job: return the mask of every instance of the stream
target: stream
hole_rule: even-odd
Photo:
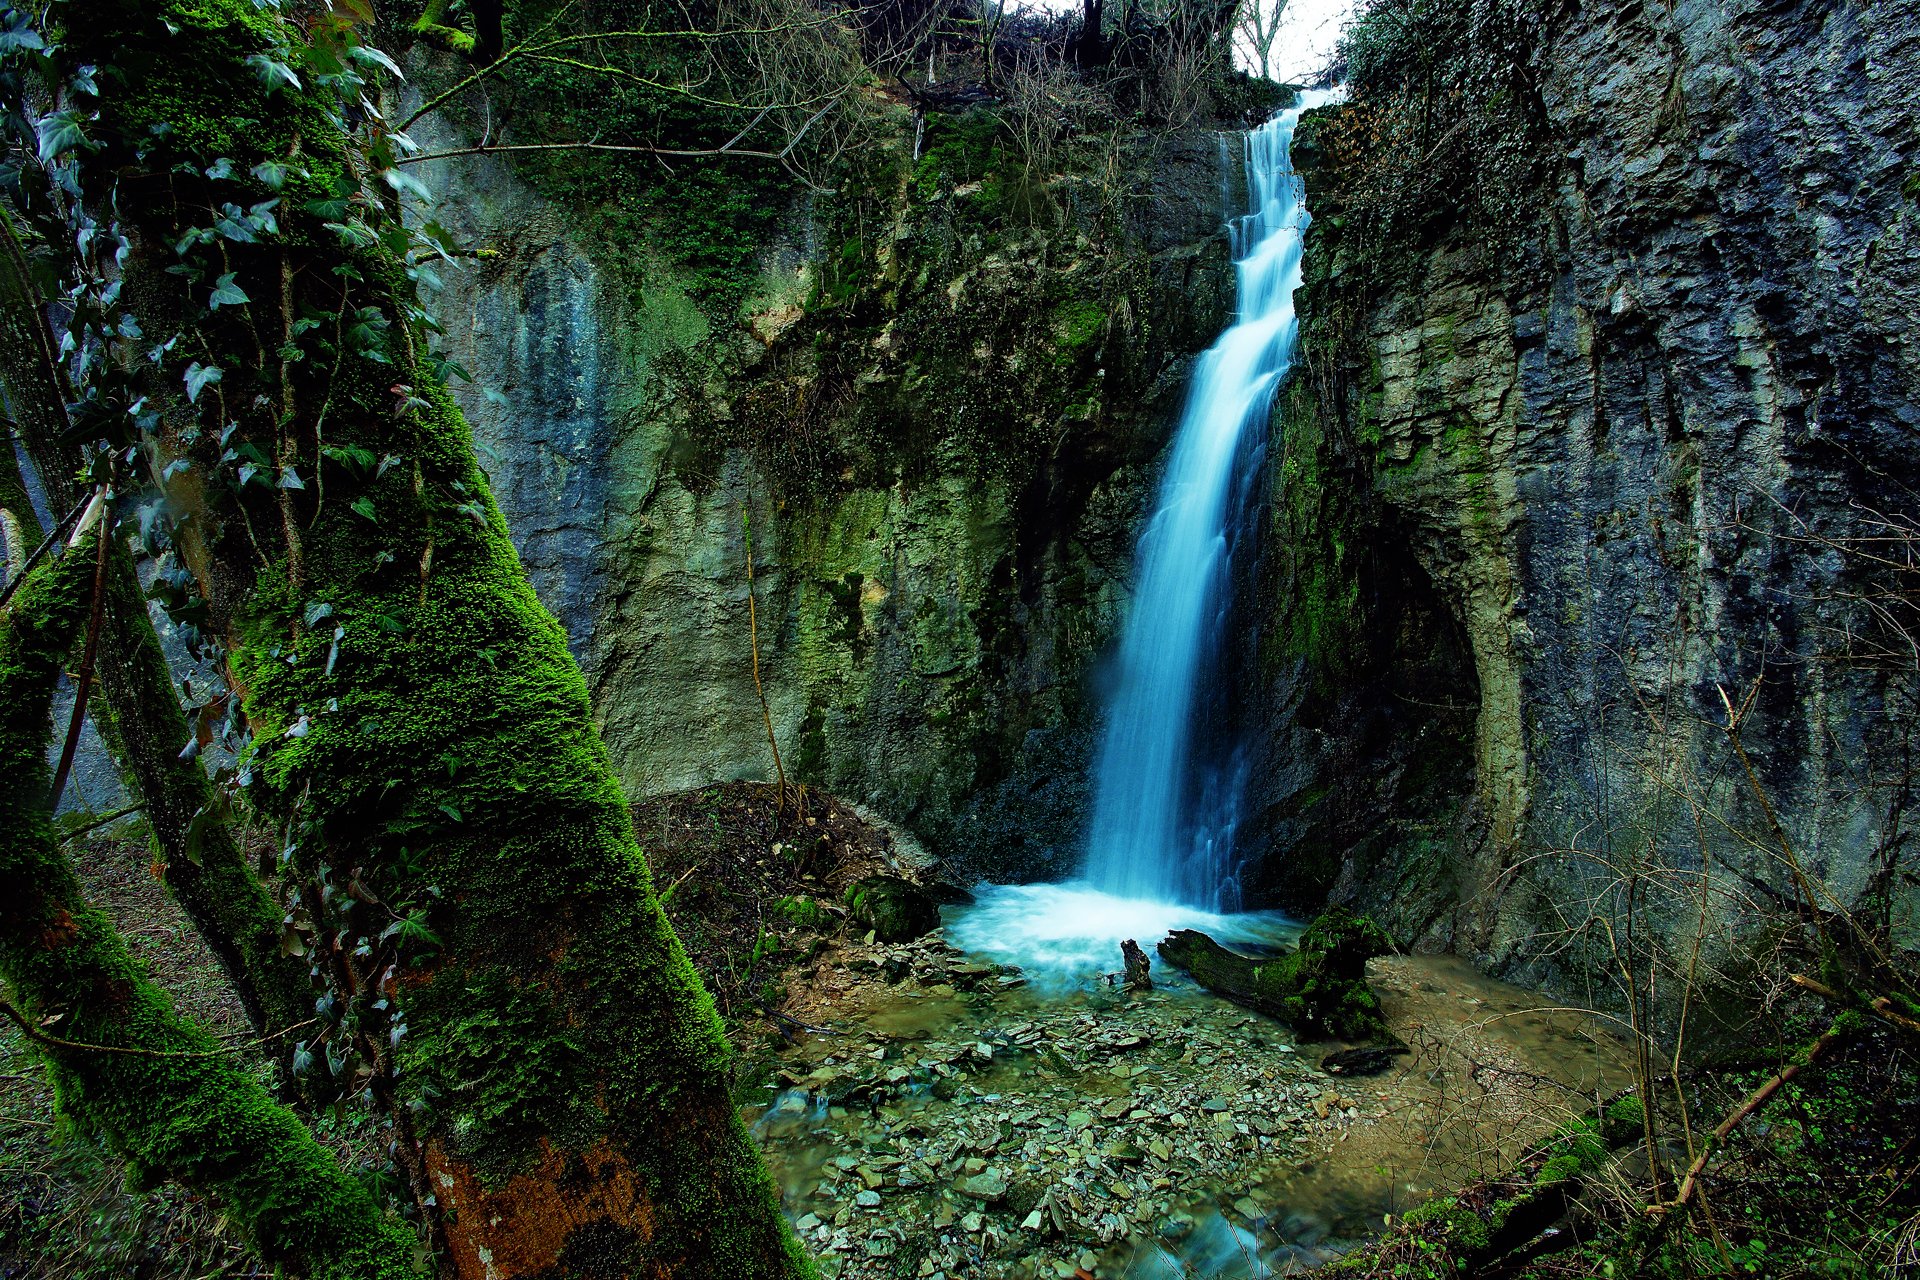
[[[827,1276],[887,1278],[1198,1277],[1232,1280],[1294,1273],[1328,1260],[1448,1183],[1505,1166],[1523,1147],[1628,1079],[1628,1048],[1595,1019],[1539,1009],[1539,999],[1447,957],[1393,957],[1369,969],[1394,1031],[1410,1047],[1384,1074],[1361,1078],[1329,1074],[1319,1065],[1335,1044],[1298,1044],[1286,1027],[1219,999],[1156,963],[1154,991],[1135,996],[1100,978],[1036,984],[1014,967],[954,948],[941,931],[910,945],[841,943],[819,957],[791,1011],[820,1030],[779,1056],[766,1100],[748,1115],[778,1181],[785,1210]]]

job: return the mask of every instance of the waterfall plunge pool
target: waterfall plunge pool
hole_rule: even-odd
[[[1059,993],[1083,987],[1121,969],[1121,943],[1136,940],[1153,962],[1156,983],[1172,973],[1159,963],[1155,945],[1175,929],[1196,929],[1235,949],[1251,953],[1278,952],[1296,940],[1302,926],[1278,912],[1223,914],[1170,902],[1116,896],[1084,882],[976,886],[973,903],[943,911],[946,937],[954,947],[998,964],[1017,967],[1037,991]]]

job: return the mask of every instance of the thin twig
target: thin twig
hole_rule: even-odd
[[[1762,1106],[1783,1086],[1796,1076],[1843,1034],[1837,1022],[1814,1041],[1800,1060],[1784,1066],[1756,1090],[1715,1128],[1709,1140],[1686,1171],[1672,1201],[1648,1206],[1648,1213],[1663,1216],[1685,1205],[1698,1183],[1700,1176],[1713,1153],[1735,1128]]]
[[[23,583],[33,568],[60,538],[65,531],[81,516],[94,497],[90,491],[74,507],[46,536],[43,541],[27,558],[19,574],[12,578],[0,592],[0,607],[4,607]]]
[[[225,1056],[238,1048],[250,1047],[283,1036],[319,1020],[313,1019],[268,1034],[246,1044],[205,1051],[174,1051],[95,1044],[68,1040],[45,1032],[10,1002],[0,999],[0,1012],[16,1024],[29,1039],[48,1046],[67,1050],[108,1053],[148,1058],[179,1059],[201,1059]]]
[[[141,811],[145,807],[143,803],[136,803],[66,832],[60,838],[59,843],[63,845],[103,826]]]

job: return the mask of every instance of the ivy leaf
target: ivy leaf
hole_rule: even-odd
[[[346,247],[358,249],[374,248],[378,243],[378,238],[366,228],[356,223],[338,222],[326,222],[325,227],[335,233]]]
[[[307,605],[303,614],[305,625],[310,627],[333,614],[333,606],[327,602],[312,602]]]
[[[278,192],[284,187],[290,171],[288,166],[278,161],[268,160],[253,167],[251,173],[263,186],[272,191]]]
[[[353,501],[350,505],[350,509],[369,521],[378,524],[378,518],[371,497],[363,495]]]
[[[209,302],[209,309],[216,310],[222,305],[244,305],[251,300],[234,282],[236,272],[227,272],[218,277]]]
[[[349,56],[354,60],[366,65],[376,66],[387,71],[397,79],[404,80],[404,76],[399,66],[391,57],[381,50],[366,45],[356,45],[349,50]]]
[[[87,140],[81,126],[80,117],[74,111],[62,111],[45,116],[37,123],[36,130],[39,142],[39,159],[43,164],[50,163],[62,155],[86,144]]]
[[[203,365],[196,361],[191,363],[185,373],[185,385],[190,403],[196,403],[199,396],[206,387],[221,380],[224,372],[217,366]]]
[[[304,490],[306,485],[293,466],[289,465],[281,469],[278,480],[278,487],[285,490]]]
[[[24,13],[10,9],[7,15],[7,26],[0,29],[0,55],[17,50],[28,51],[37,51],[45,48],[44,40],[29,24],[29,20]]]
[[[431,202],[433,198],[430,189],[417,179],[397,168],[391,168],[384,171],[381,176],[388,186],[397,193],[414,195],[423,202]]]
[[[282,87],[295,91],[301,90],[301,82],[288,66],[261,53],[255,53],[246,59],[248,65],[253,68],[264,87],[271,91]]]

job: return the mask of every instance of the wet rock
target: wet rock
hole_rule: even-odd
[[[878,1209],[882,1203],[882,1198],[877,1191],[869,1189],[859,1192],[855,1197],[854,1202],[857,1207],[865,1209]]]
[[[1146,992],[1154,989],[1150,973],[1150,962],[1145,952],[1134,939],[1127,939],[1121,944],[1126,988],[1138,992]]]
[[[1374,1047],[1363,1047],[1340,1051],[1329,1055],[1321,1061],[1321,1069],[1331,1075],[1342,1076],[1368,1076],[1382,1073],[1393,1067],[1394,1053],[1389,1049]]]
[[[976,1175],[963,1179],[957,1187],[963,1194],[990,1204],[997,1203],[1005,1199],[1010,1191],[1010,1184],[1006,1176],[998,1170],[990,1169]]]
[[[938,906],[924,889],[896,876],[876,875],[862,879],[848,888],[845,897],[850,916],[856,926],[870,930],[876,940],[893,943],[907,942],[918,938],[939,926]]]

